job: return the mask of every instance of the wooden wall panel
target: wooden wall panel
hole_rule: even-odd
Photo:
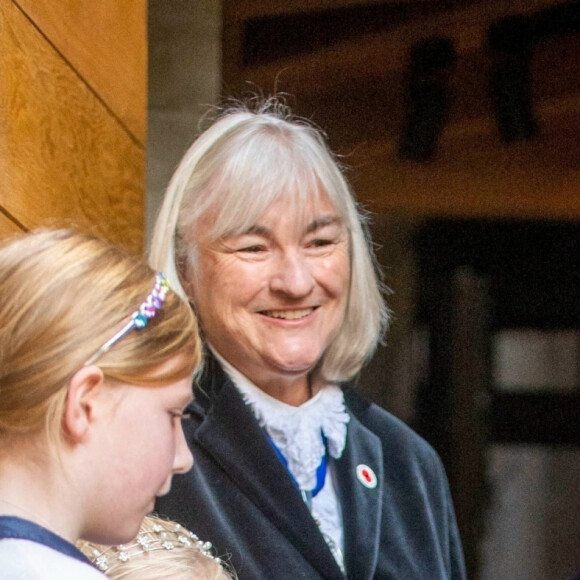
[[[11,219],[7,216],[0,212],[0,240],[5,237],[10,235],[19,233],[23,232],[23,229]]]
[[[128,1],[110,0],[87,1],[77,0],[59,0],[55,2],[32,0],[17,0],[16,3],[94,91],[121,120],[140,143],[144,144],[146,140],[146,117],[143,113],[146,106],[146,61],[147,49],[146,26],[147,0],[132,0]]]
[[[73,223],[85,229],[89,229],[138,252],[143,248],[144,210],[145,150],[104,103],[31,22],[15,2],[0,0],[0,53],[2,60],[0,71],[0,203],[5,213],[28,228],[49,224]],[[145,119],[144,108],[137,111]]]

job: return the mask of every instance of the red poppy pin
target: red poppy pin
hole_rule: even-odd
[[[373,470],[368,466],[364,464],[359,464],[356,469],[357,478],[364,486],[370,489],[374,489],[377,485],[377,478]]]

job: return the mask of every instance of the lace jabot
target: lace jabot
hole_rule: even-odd
[[[336,459],[340,458],[346,443],[347,427],[350,417],[345,409],[343,392],[339,387],[327,383],[314,397],[298,407],[286,404],[266,394],[238,371],[218,356],[220,361],[242,395],[245,401],[251,408],[260,425],[268,434],[288,462],[288,468],[298,483],[300,489],[308,491],[316,486],[316,471],[326,451],[320,432],[325,435],[329,454]]]

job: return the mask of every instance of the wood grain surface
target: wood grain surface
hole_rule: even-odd
[[[120,1],[116,0],[81,1],[77,0],[59,0],[55,3],[35,0],[15,0],[18,6],[86,83],[106,104],[142,145],[146,142],[146,117],[143,113],[146,107],[147,69],[147,43],[146,30],[147,0]]]
[[[95,232],[136,251],[143,249],[144,211],[145,151],[102,101],[19,8],[16,4],[8,0],[0,0],[0,52],[3,61],[0,70],[0,204],[6,213],[28,228],[50,224],[59,225],[72,224]],[[142,108],[139,113],[145,118],[145,112]]]
[[[24,230],[8,216],[0,212],[0,240],[10,235],[11,235],[23,232]]]

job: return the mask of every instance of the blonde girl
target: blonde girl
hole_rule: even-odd
[[[181,423],[183,409],[191,400],[191,379],[201,357],[196,321],[189,307],[169,288],[165,276],[150,269],[142,261],[95,237],[68,230],[39,230],[4,244],[0,249],[0,460],[0,557],[3,578],[75,580],[104,577],[73,544],[80,539],[109,544],[126,542],[135,537],[144,516],[151,511],[156,498],[170,491],[172,474],[185,472],[192,466],[192,456],[185,443]]]

